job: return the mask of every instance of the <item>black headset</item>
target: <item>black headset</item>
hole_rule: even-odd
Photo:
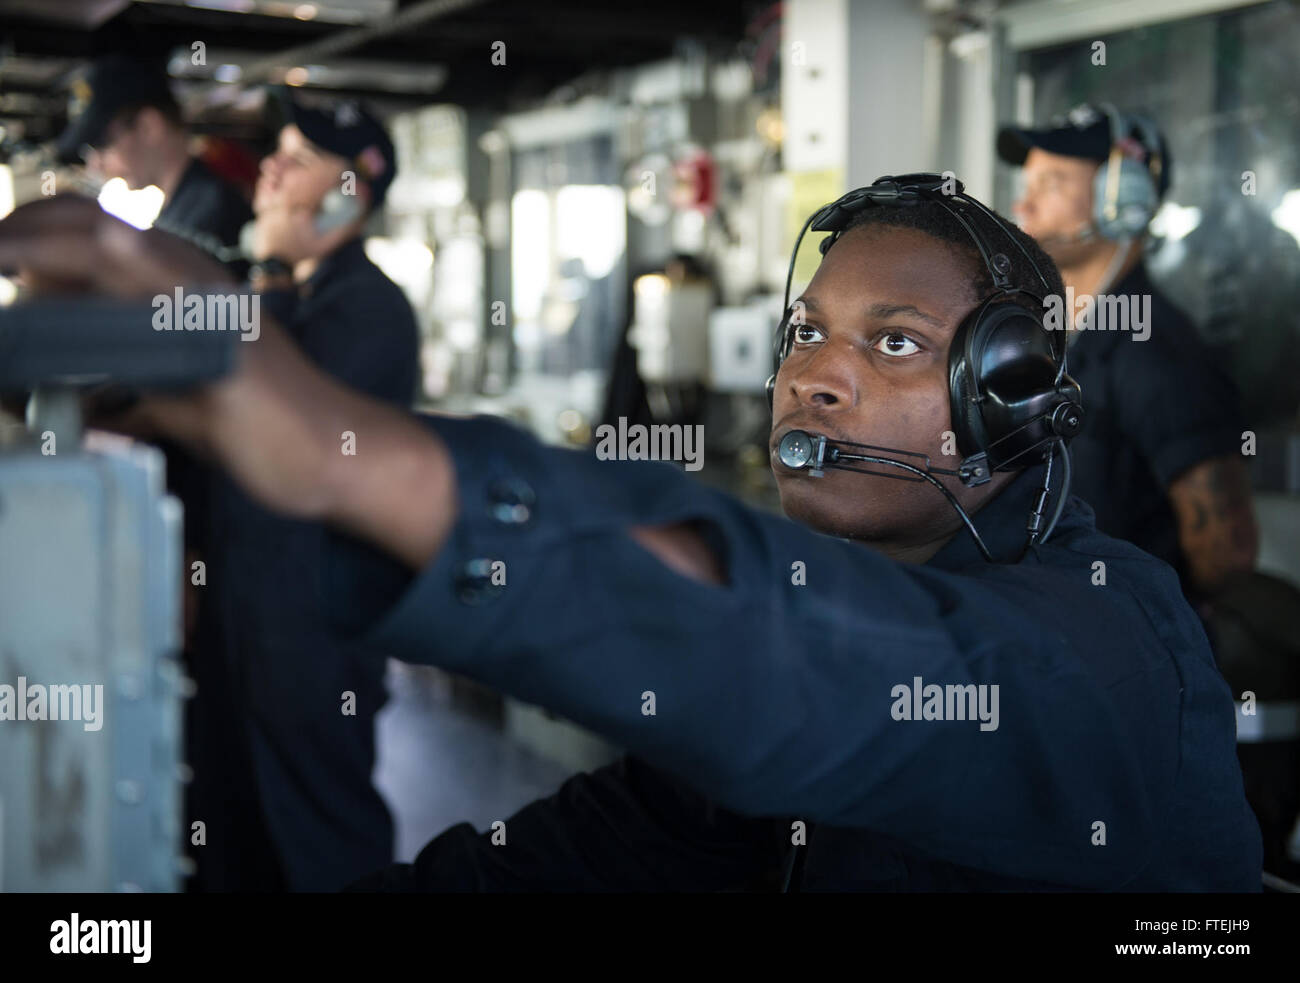
[[[1015,300],[1019,294],[1036,302],[1041,310],[1051,288],[1035,261],[995,213],[965,192],[960,180],[931,172],[881,177],[869,186],[853,190],[809,216],[800,233],[791,256],[785,291],[785,315],[776,339],[773,374],[766,383],[770,406],[774,397],[775,374],[792,348],[793,330],[789,296],[798,249],[807,230],[831,232],[819,245],[823,256],[840,237],[856,213],[874,205],[908,205],[929,200],[946,209],[969,235],[993,281],[994,291],[965,318],[953,337],[948,358],[952,427],[965,472],[980,476],[967,484],[986,482],[993,472],[1011,470],[1033,462],[1020,460],[1038,449],[1044,457],[1059,443],[1061,447],[1082,428],[1081,387],[1066,374],[1066,333],[1049,331],[1042,318]],[[1006,254],[994,251],[972,221],[971,211],[984,214],[1024,256],[1042,284],[1043,294],[1013,284],[1009,275],[1012,265]]]

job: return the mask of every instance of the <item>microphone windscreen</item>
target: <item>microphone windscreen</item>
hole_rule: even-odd
[[[778,457],[783,465],[792,469],[799,469],[807,466],[813,455],[813,442],[809,435],[801,430],[792,430],[783,437],[778,446]]]

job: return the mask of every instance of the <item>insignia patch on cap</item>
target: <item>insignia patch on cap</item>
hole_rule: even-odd
[[[1145,160],[1148,154],[1147,150],[1141,142],[1130,136],[1127,136],[1115,142],[1115,145],[1121,152],[1126,157],[1140,162]]]
[[[1065,118],[1070,125],[1077,129],[1085,129],[1093,125],[1100,118],[1095,108],[1088,104],[1084,104],[1075,107],[1068,112]]]
[[[359,153],[356,157],[357,166],[363,172],[362,176],[366,179],[373,179],[383,174],[386,169],[386,163],[379,147],[375,145],[371,145]]]
[[[360,120],[359,110],[355,102],[349,101],[340,104],[336,107],[334,115],[336,125],[340,127],[350,127],[356,125]]]

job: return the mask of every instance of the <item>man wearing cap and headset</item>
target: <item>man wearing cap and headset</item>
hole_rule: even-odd
[[[461,823],[427,844],[413,864],[393,866],[360,886],[436,890],[998,890],[1259,891],[1261,844],[1235,756],[1233,701],[1169,566],[1095,529],[1091,512],[1069,493],[1068,447],[1084,413],[1060,336],[1043,325],[1043,295],[1065,290],[1058,273],[1033,240],[963,194],[959,183],[936,174],[883,178],[818,210],[804,228],[827,233],[818,271],[784,319],[772,385],[771,460],[787,519],[754,510],[661,462],[604,460],[592,453],[548,447],[502,420],[410,415],[347,388],[313,366],[273,323],[241,351],[236,372],[187,396],[149,396],[122,427],[155,427],[209,453],[266,507],[331,527],[315,586],[341,632],[404,660],[440,666],[561,714],[608,737],[630,754],[479,832]],[[133,296],[173,281],[210,282],[212,267],[189,254],[59,199],[28,204],[0,223],[0,263],[58,266],[64,281]],[[83,249],[56,256],[50,241],[84,226]],[[355,432],[362,453],[340,455],[338,433]]]
[[[201,506],[208,575],[201,594],[196,638],[198,695],[191,706],[191,818],[207,822],[207,843],[190,851],[199,871],[192,886],[199,890],[332,890],[392,859],[392,818],[370,779],[375,759],[374,717],[386,699],[383,654],[343,643],[331,632],[316,589],[323,536],[319,525],[297,522],[265,509],[216,469],[209,470]],[[401,290],[366,256],[361,232],[375,209],[381,207],[395,172],[395,150],[379,122],[359,104],[349,101],[312,108],[300,105],[281,90],[275,94],[277,149],[263,161],[254,196],[255,220],[240,238],[254,261],[249,282],[260,295],[262,317],[276,320],[317,368],[374,399],[406,409],[418,387],[418,330],[413,311]]]
[[[416,323],[403,293],[366,256],[361,233],[371,214],[381,207],[397,170],[394,147],[380,123],[358,102],[350,100],[313,107],[302,104],[283,88],[272,90],[272,117],[278,132],[276,149],[263,160],[252,203],[256,218],[242,238],[254,262],[249,279],[263,297],[263,307],[294,334],[316,360],[345,381],[381,397],[408,402],[415,392],[417,365],[413,353]]]
[[[190,136],[162,63],[119,52],[96,60],[85,77],[73,82],[69,124],[57,143],[62,162],[84,162],[90,171],[106,178],[122,178],[132,191],[156,185],[164,193],[164,203],[153,225],[183,237],[230,265],[235,275],[242,275],[248,265],[236,254],[240,231],[252,216],[248,203],[235,186],[212,172],[190,149]]]
[[[1188,319],[1150,280],[1142,259],[1148,225],[1171,182],[1172,169],[1167,143],[1150,121],[1103,104],[1078,106],[1056,125],[1041,129],[1001,128],[996,147],[1003,161],[1023,168],[1023,192],[1013,208],[1021,225],[1052,256],[1075,303],[1064,311],[1070,342],[1070,371],[1083,387],[1088,412],[1084,427],[1073,445],[1077,479],[1074,492],[1094,507],[1099,529],[1132,542],[1175,567],[1190,599],[1202,601],[1254,567],[1257,545],[1248,471],[1242,454],[1243,424],[1235,386],[1214,360]],[[1121,308],[1132,323],[1124,329]]]

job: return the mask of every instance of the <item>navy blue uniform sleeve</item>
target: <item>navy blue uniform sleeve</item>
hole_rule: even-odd
[[[896,563],[860,545],[823,536],[709,490],[668,464],[601,461],[586,453],[547,448],[509,424],[487,419],[428,418],[455,458],[461,514],[444,549],[381,614],[376,596],[365,641],[404,661],[437,665],[565,715],[683,781],[723,807],[747,816],[787,816],[892,835],[939,859],[1011,876],[1106,889],[1126,884],[1148,863],[1168,810],[1178,763],[1180,681],[1168,645],[1193,644],[1152,625],[1151,615],[1121,583],[1121,557],[1112,558],[1112,590],[1090,587],[1087,568],[1023,564],[996,568],[982,579]],[[627,535],[629,525],[698,522],[722,556],[729,582],[722,586],[702,584],[674,573]],[[1000,687],[1000,721],[986,732],[978,721],[900,721],[894,713],[896,686],[924,683]],[[327,573],[335,606],[355,599],[358,566],[341,563]],[[1094,844],[1098,821],[1109,831],[1104,851]],[[791,574],[802,563],[807,584]]]
[[[1154,324],[1146,340],[1123,339],[1117,342],[1109,381],[1121,430],[1133,439],[1161,485],[1166,489],[1186,471],[1208,459],[1240,453],[1243,427],[1237,390],[1229,377],[1214,361],[1190,324],[1180,321]]]
[[[721,810],[685,786],[633,757],[626,757],[606,767],[570,778],[554,795],[530,804],[505,821],[503,830],[478,833],[467,822],[452,827],[426,845],[412,864],[396,864],[353,885],[354,890],[419,891],[725,891],[777,886],[790,826],[778,820],[757,820]]]

